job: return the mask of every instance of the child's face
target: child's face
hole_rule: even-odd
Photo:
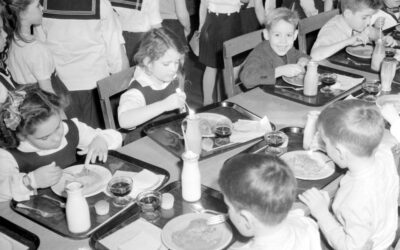
[[[153,77],[162,82],[170,82],[175,78],[179,68],[179,66],[183,56],[180,54],[175,50],[170,48],[165,53],[161,58],[152,62],[146,63],[145,64],[147,68],[151,73]]]
[[[228,211],[229,217],[232,222],[239,232],[244,236],[249,237],[254,236],[252,230],[246,226],[246,221],[244,217],[240,214],[240,211],[236,210],[234,206],[230,203],[228,199],[224,197],[224,200],[228,207]]]
[[[343,160],[343,156],[342,158],[339,150],[338,150],[337,146],[332,143],[330,139],[325,136],[325,133],[324,133],[322,128],[319,128],[319,133],[320,131],[321,138],[325,144],[325,147],[327,154],[339,167],[344,168],[347,166]]]
[[[32,0],[32,1],[23,12],[21,12],[20,16],[21,20],[23,20],[27,23],[33,25],[39,25],[42,23],[43,9],[43,8],[40,3],[39,0]]]
[[[378,11],[367,7],[362,7],[361,9],[354,12],[353,13],[350,9],[346,9],[343,14],[347,22],[352,29],[358,32],[361,32],[370,25],[371,16],[377,12]]]
[[[60,145],[63,137],[64,131],[63,125],[60,114],[54,114],[46,120],[36,126],[36,131],[32,134],[24,136],[26,140],[32,145],[42,150],[57,149]]]
[[[264,30],[264,36],[266,40],[269,40],[272,49],[277,55],[282,56],[286,55],[289,50],[293,47],[293,44],[297,37],[297,31],[294,26],[290,23],[284,20],[280,20],[271,26],[270,30]]]

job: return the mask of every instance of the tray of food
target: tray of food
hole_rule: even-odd
[[[200,156],[200,160],[214,155],[219,154],[240,146],[260,139],[262,135],[250,139],[242,142],[233,142],[228,139],[227,142],[220,144],[221,140],[216,139],[216,135],[215,124],[219,124],[223,123],[231,126],[238,121],[260,121],[261,118],[248,110],[236,104],[228,102],[222,102],[207,106],[196,111],[196,113],[200,119],[200,129],[202,136],[202,150]],[[182,155],[185,150],[184,139],[182,131],[182,122],[186,115],[186,113],[148,124],[142,130],[153,140],[173,154],[179,157]],[[272,124],[270,124],[273,130],[276,127]]]
[[[10,203],[11,208],[18,213],[39,224],[63,236],[76,239],[87,238],[95,231],[103,225],[109,223],[126,210],[129,210],[133,203],[124,207],[114,206],[111,195],[107,194],[106,187],[113,174],[117,172],[128,172],[134,181],[132,189],[132,194],[151,189],[160,189],[169,179],[169,172],[163,169],[115,151],[109,151],[107,163],[97,163],[94,165],[89,165],[89,169],[88,173],[84,175],[80,175],[83,165],[79,164],[63,169],[63,174],[59,182],[50,188],[40,189],[37,195],[31,196],[30,200],[19,202],[12,200]],[[87,232],[77,234],[70,232],[67,225],[65,209],[66,205],[66,196],[65,187],[68,182],[73,180],[83,183],[83,193],[89,205],[91,221],[91,226]],[[100,203],[107,203],[109,204],[107,213],[98,214]]]
[[[304,151],[302,146],[303,144],[303,128],[297,127],[287,127],[280,130],[282,132],[287,136],[288,140],[284,153],[280,156],[284,161],[286,161],[293,171],[297,180],[298,185],[297,192],[299,194],[312,187],[315,187],[321,189],[343,174],[343,170],[337,167],[329,157],[324,153],[319,151],[313,152]],[[264,154],[270,152],[266,152],[267,144],[265,140],[262,140],[240,153],[259,153]]]
[[[336,69],[330,68],[319,64],[318,69],[318,74],[327,73],[335,73],[337,76],[337,81],[329,93],[324,93],[319,90],[325,86],[321,82],[321,78],[319,81],[317,96],[305,96],[303,93],[303,84],[301,80],[301,77],[291,82],[286,78],[278,78],[275,85],[264,85],[260,87],[267,93],[281,97],[304,105],[317,107],[326,105],[340,99],[344,98],[349,95],[358,90],[361,89],[361,85],[364,80],[363,76],[357,74],[351,73]]]
[[[7,250],[7,249],[26,250],[33,250],[38,249],[40,244],[40,240],[38,236],[15,224],[0,216],[0,249]]]
[[[158,232],[153,232],[159,234],[158,243],[163,245],[170,249],[174,249],[178,250],[183,249],[204,249],[211,250],[224,249],[230,245],[236,239],[241,237],[230,223],[223,223],[216,227],[204,227],[205,220],[214,213],[226,213],[227,209],[221,193],[206,186],[202,186],[202,198],[197,202],[188,202],[184,201],[181,195],[182,191],[181,187],[181,183],[178,181],[169,184],[159,191],[164,194],[169,192],[174,198],[174,202],[171,209],[160,209],[160,215],[156,220],[152,220],[150,223],[158,228]],[[112,250],[123,249],[124,242],[131,242],[131,238],[135,237],[132,233],[125,235],[128,227],[131,227],[142,220],[139,207],[136,206],[120,215],[117,220],[104,226],[95,232],[91,237],[89,243],[93,249],[104,250]],[[136,231],[132,227],[131,232]],[[147,226],[141,226],[143,229]]]

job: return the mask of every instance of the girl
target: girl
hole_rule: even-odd
[[[76,161],[76,148],[82,149],[78,154],[87,154],[85,164],[98,160],[106,162],[108,149],[116,149],[121,145],[122,137],[120,133],[110,130],[93,129],[75,119],[62,121],[60,114],[64,106],[59,97],[40,89],[35,85],[28,85],[19,90],[10,92],[6,101],[0,108],[0,201],[8,200],[12,198],[16,200],[26,200],[34,193],[35,189],[50,187],[58,182],[62,174],[61,169],[69,166]]]
[[[184,107],[186,96],[183,92],[176,93],[177,88],[183,89],[184,78],[182,72],[182,66],[187,48],[173,32],[167,29],[161,28],[150,30],[144,37],[138,51],[134,58],[137,64],[132,80],[128,89],[121,97],[118,109],[118,118],[120,126],[127,129],[133,128],[161,115],[166,112],[178,109]]]
[[[55,70],[55,65],[50,51],[43,43],[35,39],[31,31],[33,27],[41,24],[42,20],[42,11],[43,9],[38,0],[4,0],[4,7],[1,13],[4,24],[4,28],[8,35],[7,40],[11,45],[8,54],[8,65],[11,73],[15,81],[20,84],[25,84],[38,83],[43,90],[50,92],[55,93],[50,80],[52,75]]]

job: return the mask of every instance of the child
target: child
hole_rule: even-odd
[[[5,29],[9,34],[7,39],[11,44],[8,53],[8,62],[9,69],[15,81],[20,84],[27,84],[38,83],[43,90],[50,92],[55,93],[51,83],[51,77],[55,70],[55,67],[51,52],[43,43],[35,39],[31,31],[32,27],[42,24],[42,7],[39,0],[10,0],[4,2],[4,8],[1,14],[4,24]]]
[[[391,134],[395,137],[398,142],[400,142],[400,119],[399,112],[398,112],[393,104],[385,104],[381,107],[381,111],[382,115],[385,119],[391,126],[390,125],[390,130]]]
[[[164,28],[150,30],[144,37],[138,51],[134,58],[137,63],[133,78],[127,91],[121,95],[118,111],[118,120],[121,127],[126,129],[130,129],[142,124],[166,112],[178,109],[184,107],[186,96],[183,92],[177,93],[178,88],[183,89],[183,85],[184,79],[182,73],[182,66],[187,48],[173,32]]]
[[[341,180],[332,205],[333,215],[329,210],[329,203],[317,189],[313,188],[298,196],[310,209],[311,213],[317,221],[329,244],[335,249],[386,249],[393,243],[397,226],[397,214],[399,186],[399,180],[392,153],[389,147],[381,143],[384,131],[384,124],[383,119],[376,107],[369,103],[359,100],[348,100],[335,103],[323,110],[318,119],[318,129],[322,139],[326,146],[327,153],[340,168],[348,168],[347,172]]]
[[[265,40],[261,43],[251,52],[246,61],[240,74],[240,79],[248,89],[260,85],[271,85],[275,84],[276,78],[283,76],[292,77],[304,73],[304,68],[308,61],[308,56],[293,48],[293,44],[297,37],[298,32],[296,28],[299,20],[297,14],[286,8],[278,8],[271,11],[266,17],[264,35]]]
[[[321,249],[319,233],[317,226],[310,218],[305,217],[301,210],[296,210],[290,211],[295,198],[297,185],[295,177],[289,167],[280,159],[274,156],[269,155],[251,154],[240,154],[226,161],[221,169],[218,182],[224,195],[224,199],[229,209],[229,217],[240,233],[247,237],[253,237],[247,244],[238,248],[233,245],[232,249],[245,249],[260,250],[264,249],[273,250],[308,250]]]
[[[116,149],[121,145],[122,137],[120,133],[110,130],[93,129],[75,119],[62,121],[60,115],[63,105],[58,97],[51,93],[40,90],[36,85],[28,85],[19,90],[11,92],[5,103],[1,106],[0,113],[0,202],[11,199],[20,200],[27,200],[37,188],[47,188],[57,183],[62,175],[61,169],[69,166],[76,161],[76,148],[82,149],[78,154],[87,154],[85,164],[99,160],[105,162],[107,158],[108,149]]]
[[[381,0],[343,0],[341,3],[341,9],[342,13],[334,17],[325,24],[321,29],[311,51],[311,57],[315,60],[319,61],[329,57],[347,46],[353,46],[367,43],[370,38],[368,37],[375,37],[373,29],[368,26],[371,24],[371,18],[381,7]],[[390,46],[395,45],[394,39],[389,36],[384,38],[386,44]]]

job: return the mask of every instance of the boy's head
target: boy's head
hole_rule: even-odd
[[[371,16],[377,12],[382,6],[382,0],[341,0],[341,9],[342,13],[348,25],[354,30],[358,32],[361,32],[370,24]]]
[[[329,106],[322,111],[318,120],[318,127],[322,138],[326,145],[326,149],[328,154],[336,163],[342,167],[346,167],[347,162],[344,157],[344,153],[348,152],[355,157],[370,157],[380,143],[384,132],[384,121],[380,113],[375,105],[361,100],[347,100],[337,102]]]
[[[221,170],[219,176],[219,183],[229,209],[229,215],[231,220],[241,233],[246,236],[253,236],[252,223],[253,219],[265,225],[272,226],[279,224],[287,215],[290,210],[295,199],[297,183],[295,178],[289,167],[280,159],[274,156],[269,155],[247,154],[240,154],[226,161]]]
[[[391,8],[399,7],[400,5],[400,0],[383,0],[383,4],[384,3],[386,7]]]
[[[271,47],[275,53],[281,56],[286,55],[289,50],[293,47],[293,44],[297,37],[298,31],[296,30],[299,20],[297,13],[286,8],[281,8],[277,8],[271,11],[266,17],[264,35],[265,39],[269,40]]]

